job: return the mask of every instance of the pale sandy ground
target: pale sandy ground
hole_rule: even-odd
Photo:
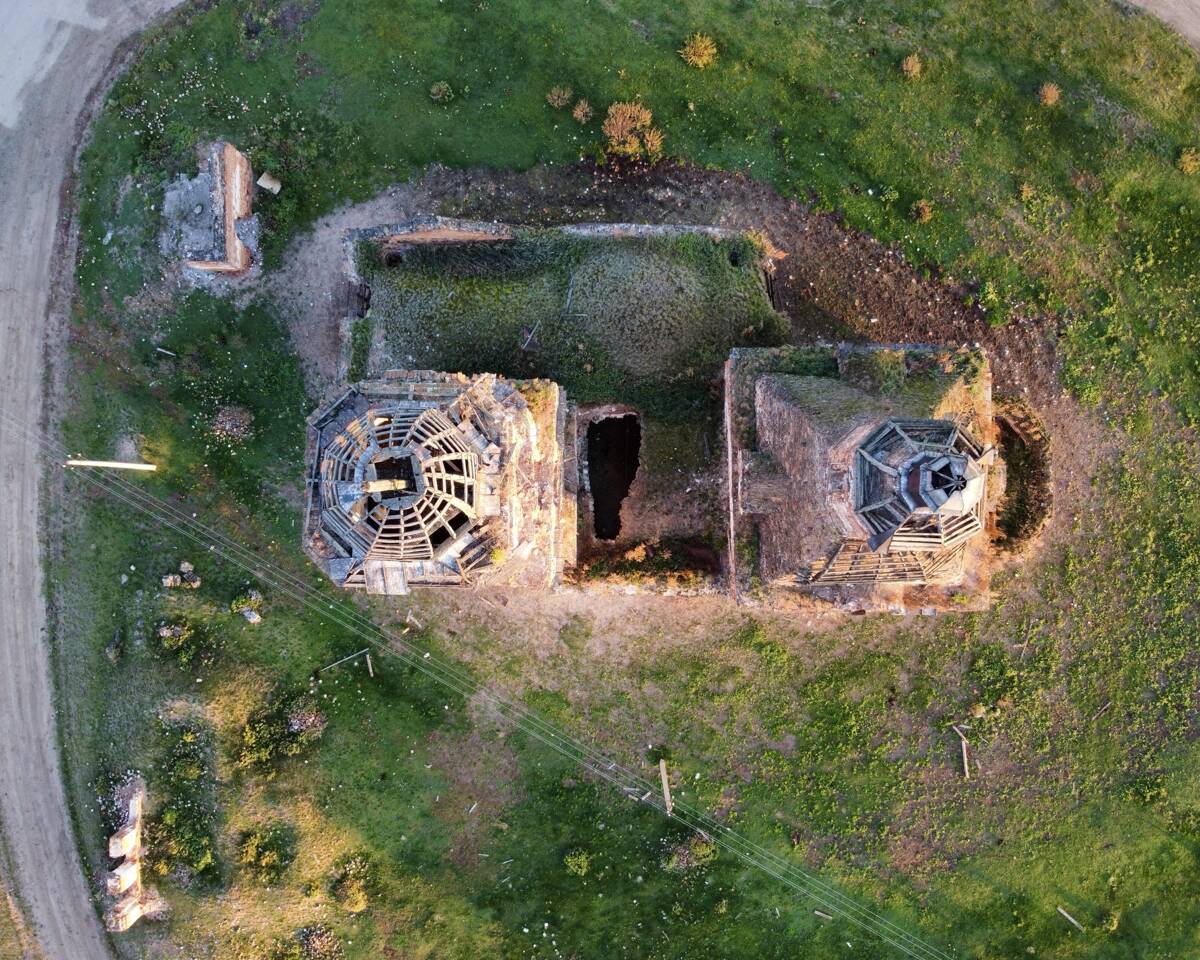
[[[1166,22],[1182,35],[1193,47],[1200,49],[1200,0],[1141,0],[1137,5]]]
[[[178,0],[0,0],[0,410],[32,425],[43,417],[43,365],[45,336],[61,319],[62,296],[50,308],[53,283],[70,281],[69,271],[54,259],[60,223],[61,186],[75,155],[78,121],[96,84],[101,81],[120,42]],[[0,815],[4,829],[8,873],[38,944],[25,952],[57,960],[100,960],[110,956],[75,849],[59,770],[39,552],[39,474],[25,441],[5,434],[0,439],[0,689]],[[1194,45],[1200,48],[1200,0],[1146,0],[1143,6],[1179,30]]]
[[[0,410],[31,425],[41,421],[45,333],[61,322],[60,303],[51,312],[53,283],[71,277],[68,267],[55,262],[64,179],[74,161],[78,122],[93,89],[105,76],[119,43],[174,2],[159,0],[0,0]],[[24,440],[0,431],[0,804],[9,880],[15,888],[27,928],[38,943],[25,945],[26,956],[43,955],[51,960],[102,960],[110,955],[76,851],[59,769],[39,551],[39,463]]]

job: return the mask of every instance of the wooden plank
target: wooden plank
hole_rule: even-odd
[[[667,764],[665,758],[660,758],[659,765],[660,775],[666,811],[669,816],[673,814],[673,802],[670,791]]]

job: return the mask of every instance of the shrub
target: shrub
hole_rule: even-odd
[[[209,731],[199,719],[165,722],[161,729],[164,747],[159,766],[159,776],[153,784],[151,793],[161,797],[161,804],[146,824],[147,865],[155,874],[164,875],[174,868],[182,869],[202,879],[213,879],[219,871],[215,841],[216,812],[213,791],[215,785]]]
[[[1189,146],[1182,149],[1177,160],[1178,169],[1186,175],[1191,176],[1200,173],[1200,148],[1193,146]]]
[[[334,899],[349,913],[360,913],[368,908],[377,883],[374,867],[365,853],[358,853],[346,857],[337,864],[330,880],[329,889]]]
[[[283,823],[275,823],[243,832],[239,838],[237,862],[258,882],[264,885],[276,884],[295,857],[295,839],[292,829]]]
[[[445,81],[437,81],[430,86],[429,91],[430,100],[440,103],[449,103],[454,97],[454,92],[449,82]]]
[[[703,838],[697,835],[673,847],[663,865],[667,871],[680,873],[707,866],[717,858],[717,848],[714,842]]]
[[[902,73],[905,78],[911,81],[915,81],[921,77],[923,70],[923,63],[918,54],[912,53],[903,58],[900,64],[900,68]]]
[[[323,713],[318,709],[315,697],[307,692],[278,696],[252,715],[242,729],[234,765],[240,768],[267,768],[279,757],[297,755],[322,735],[327,722]]]
[[[662,150],[662,135],[653,125],[653,116],[650,110],[640,103],[626,101],[611,103],[601,129],[607,141],[606,150],[609,155],[628,157],[637,157],[647,153],[653,156]]]
[[[556,109],[561,109],[565,107],[570,103],[573,93],[572,89],[568,86],[560,85],[555,85],[550,89],[546,95],[546,100],[549,105]]]
[[[1052,82],[1045,82],[1040,87],[1038,93],[1038,99],[1040,104],[1045,107],[1053,107],[1059,104],[1061,97],[1061,90],[1058,85]]]
[[[718,55],[718,50],[714,39],[709,35],[697,32],[688,37],[679,51],[680,56],[688,65],[702,70],[711,66],[716,62]]]
[[[251,588],[233,600],[230,604],[230,611],[236,614],[241,614],[248,610],[258,612],[262,607],[264,602],[264,598],[261,592],[256,589]]]
[[[927,224],[932,220],[934,212],[934,207],[931,201],[922,198],[913,203],[910,211],[913,220],[919,224]]]
[[[592,858],[590,854],[582,850],[575,850],[566,854],[564,858],[564,863],[567,873],[572,876],[581,877],[586,876],[590,868]]]
[[[572,111],[572,115],[575,120],[581,124],[585,124],[589,122],[593,115],[593,111],[589,103],[586,99],[580,99],[575,105]]]
[[[158,647],[162,652],[173,655],[181,667],[188,668],[194,666],[207,667],[215,663],[220,644],[205,625],[185,619],[177,619],[160,624],[156,632]]]

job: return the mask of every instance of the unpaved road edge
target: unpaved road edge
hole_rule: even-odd
[[[70,188],[81,136],[86,130],[89,108],[107,87],[120,46],[178,0],[79,0],[75,3],[21,3],[5,0],[7,29],[18,35],[54,39],[46,49],[54,62],[37,61],[37,77],[6,77],[6,82],[19,84],[20,112],[14,128],[0,128],[0,316],[0,402],[5,415],[31,427],[43,423],[44,350],[48,331],[62,328],[69,296],[56,296],[56,312],[51,314],[51,294],[59,280],[70,286]],[[47,638],[41,554],[41,461],[30,440],[6,430],[0,444],[0,671],[0,818],[3,824],[8,873],[37,944],[25,947],[26,955],[58,960],[102,960],[111,954],[79,862],[61,775]]]

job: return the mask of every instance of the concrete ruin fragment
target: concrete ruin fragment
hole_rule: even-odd
[[[165,901],[153,890],[143,886],[142,869],[143,854],[142,833],[146,789],[143,781],[136,779],[118,790],[118,798],[126,810],[125,820],[120,829],[109,838],[108,857],[123,861],[105,876],[105,891],[114,901],[105,914],[106,929],[112,932],[126,932],[143,916],[160,917],[166,909]]]
[[[181,177],[167,187],[164,198],[164,217],[167,227],[160,245],[164,253],[181,256],[186,267],[200,272],[230,275],[243,272],[251,266],[257,245],[258,221],[252,214],[254,179],[248,159],[230,143],[219,141],[205,148],[198,175],[191,179]]]
[[[259,611],[264,599],[262,593],[254,588],[249,588],[246,593],[232,602],[231,609],[234,613],[238,613],[252,625],[259,625],[263,620]]]
[[[546,381],[510,382],[490,374],[473,376],[427,371],[393,371],[376,380],[357,384],[309,418],[305,550],[338,585],[379,594],[404,594],[415,584],[466,584],[486,579],[546,588],[558,583],[565,566],[575,563],[575,491],[568,487],[563,463],[570,409],[562,389]]]
[[[164,575],[161,579],[162,587],[169,589],[179,588],[198,589],[203,581],[194,573],[194,566],[190,563],[185,561],[180,564],[179,572]]]
[[[1003,488],[1003,469],[990,442],[994,432],[990,371],[985,357],[977,350],[955,351],[943,348],[843,347],[837,350],[837,376],[790,374],[787,350],[736,350],[731,360],[734,398],[750,409],[741,430],[735,432],[735,513],[754,522],[760,537],[760,573],[766,581],[813,585],[951,585],[963,582],[984,541],[988,519]]]

